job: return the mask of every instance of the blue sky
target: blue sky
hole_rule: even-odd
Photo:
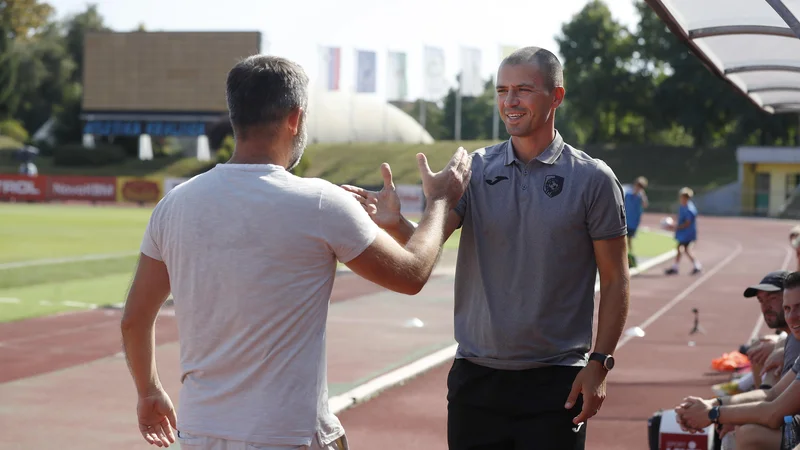
[[[342,82],[345,87],[354,85],[355,49],[378,51],[378,96],[383,93],[386,52],[390,50],[408,52],[408,83],[409,97],[416,98],[422,93],[422,47],[426,45],[442,47],[446,53],[446,70],[454,84],[458,68],[459,44],[482,49],[482,64],[486,79],[495,72],[501,45],[523,46],[536,45],[558,52],[554,37],[565,23],[586,4],[586,0],[520,0],[512,4],[498,2],[494,8],[471,0],[339,0],[334,2],[318,0],[228,0],[220,1],[198,0],[100,0],[93,2],[82,0],[46,0],[56,9],[58,16],[83,11],[88,3],[95,3],[109,26],[118,31],[131,31],[141,23],[150,31],[261,31],[264,38],[262,52],[288,57],[302,64],[313,81],[318,75],[318,45],[342,46]],[[606,0],[615,18],[633,28],[638,19],[631,0]]]

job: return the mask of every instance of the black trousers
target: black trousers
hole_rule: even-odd
[[[571,410],[564,409],[573,382],[581,367],[555,366],[524,370],[498,370],[481,366],[462,359],[456,359],[448,375],[448,445],[450,450],[584,450],[586,434],[586,422],[578,428],[571,420],[579,414],[583,404],[581,395]]]

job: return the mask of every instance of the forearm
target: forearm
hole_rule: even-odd
[[[598,328],[594,351],[605,354],[612,354],[617,346],[620,337],[623,331],[627,317],[629,305],[629,277],[620,275],[619,279],[609,282],[605,282],[601,279],[600,305],[598,315]]]
[[[150,324],[123,322],[122,329],[122,337],[125,357],[139,397],[143,397],[156,390],[161,389],[161,384],[158,376],[154,352],[155,344],[155,326],[154,322]]]
[[[410,266],[415,274],[422,277],[420,281],[424,284],[429,277],[440,255],[445,238],[446,223],[449,209],[446,201],[441,200],[428,201],[422,218],[405,246],[406,250],[412,255],[413,262]]]
[[[720,407],[720,412],[718,420],[720,424],[734,425],[757,424],[769,427],[774,428],[774,406],[769,402],[755,402],[755,403],[726,406]]]
[[[734,405],[740,405],[765,401],[768,399],[768,391],[761,389],[754,389],[754,390],[729,396],[721,397],[721,402],[723,406]]]
[[[395,226],[391,227],[386,227],[385,230],[391,237],[401,245],[406,246],[414,233],[418,225],[401,215],[399,223]]]

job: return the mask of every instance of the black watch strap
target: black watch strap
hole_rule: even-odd
[[[614,359],[612,355],[608,355],[596,352],[592,352],[589,356],[589,360],[599,361],[603,367],[607,370],[611,370],[614,365]]]

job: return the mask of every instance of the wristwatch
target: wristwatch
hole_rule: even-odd
[[[589,355],[589,361],[594,360],[600,362],[605,369],[609,371],[614,368],[615,363],[614,356],[610,355],[603,354],[601,353],[594,352]]]
[[[715,406],[708,412],[708,417],[711,422],[715,424],[718,424],[718,422],[720,414],[720,408],[719,406]]]

